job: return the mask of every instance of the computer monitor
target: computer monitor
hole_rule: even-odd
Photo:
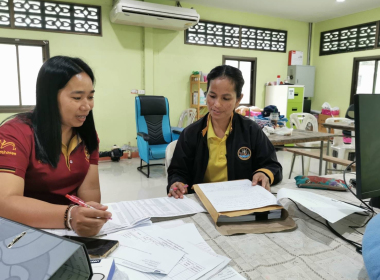
[[[379,201],[380,193],[380,109],[380,95],[374,94],[361,94],[354,96],[355,128],[356,170],[356,183],[357,197],[361,199],[372,198],[371,204],[376,204],[376,201]]]

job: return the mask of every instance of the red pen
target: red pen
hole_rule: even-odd
[[[66,194],[66,196],[65,197],[69,199],[71,201],[83,207],[87,207],[88,208],[97,210],[97,209],[87,204],[81,199],[80,198],[73,195]],[[111,219],[112,221],[112,218],[108,218]]]
[[[173,190],[178,190],[178,188],[177,187],[173,187]],[[186,188],[188,187],[188,186],[187,184],[182,187]]]

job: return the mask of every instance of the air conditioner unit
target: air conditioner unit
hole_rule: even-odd
[[[165,29],[176,30],[184,30],[198,23],[199,19],[199,14],[193,9],[158,4],[129,0],[120,0],[116,1],[110,13],[110,18],[111,22],[119,24],[132,25]]]

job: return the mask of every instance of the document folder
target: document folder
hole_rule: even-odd
[[[47,279],[58,280],[84,280],[91,279],[93,274],[89,258],[86,249],[82,243],[69,240],[25,225],[0,217],[0,274],[2,279],[43,280]]]
[[[245,210],[234,211],[224,212],[217,212],[213,205],[210,202],[201,189],[198,185],[194,185],[193,188],[206,209],[209,213],[216,226],[216,229],[223,235],[229,235],[245,233],[261,233],[278,232],[286,230],[290,230],[296,228],[296,224],[293,219],[289,216],[287,211],[281,206],[277,205],[273,205],[265,207],[253,209]],[[217,220],[223,217],[237,217],[251,214],[257,212],[262,212],[274,210],[277,210],[281,208],[282,212],[281,219],[268,220],[264,221],[241,222],[241,223],[233,222],[235,223],[222,223]]]

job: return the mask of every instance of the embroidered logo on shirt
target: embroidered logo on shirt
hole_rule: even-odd
[[[86,147],[85,146],[84,151],[86,160],[89,162],[90,156],[90,155]]]
[[[12,152],[15,151],[16,151],[16,146],[14,142],[9,142],[0,139],[0,154],[11,155],[12,155],[16,156],[16,152]],[[7,148],[7,151],[5,151],[5,148]]]
[[[251,156],[251,150],[249,148],[245,147],[241,147],[238,151],[237,153],[238,157],[242,160],[248,160]]]

